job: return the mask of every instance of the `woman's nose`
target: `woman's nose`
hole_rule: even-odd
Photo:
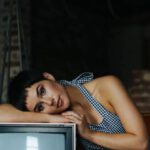
[[[52,106],[50,105],[54,105],[54,99],[52,98],[50,99],[42,99],[42,102],[47,103],[45,104]]]

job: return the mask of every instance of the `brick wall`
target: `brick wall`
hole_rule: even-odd
[[[133,76],[133,82],[131,86],[129,88],[129,92],[132,98],[139,109],[142,113],[150,113],[150,70],[134,70],[132,74]]]
[[[1,84],[2,89],[2,93],[1,102],[3,102],[7,101],[7,90],[9,79],[13,78],[24,66],[22,66],[21,60],[21,58],[23,62],[25,57],[26,59],[25,54],[26,53],[29,57],[30,47],[30,34],[29,36],[30,31],[30,27],[29,20],[30,16],[29,14],[30,4],[28,0],[24,1],[25,0],[17,1],[19,2],[17,5],[16,1],[17,2],[16,0],[8,1],[10,0],[3,0],[1,1],[0,2],[0,57],[1,55],[0,64],[0,78],[4,77],[4,78]],[[7,75],[8,73],[9,59],[8,55],[9,56],[6,52],[9,49],[11,51],[10,56],[10,71],[9,75]],[[2,75],[3,71],[3,67],[5,67],[4,74],[4,76]],[[6,53],[6,59],[4,59],[4,57],[5,53]],[[6,60],[6,63],[4,63],[4,60]],[[18,4],[19,7],[17,7]],[[29,60],[30,59],[26,60],[29,61]]]

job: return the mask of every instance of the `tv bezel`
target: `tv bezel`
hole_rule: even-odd
[[[1,123],[0,126],[0,134],[3,133],[61,133],[65,134],[65,150],[76,150],[76,128],[75,124],[69,123],[70,124],[62,123]]]

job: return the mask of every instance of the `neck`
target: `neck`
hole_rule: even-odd
[[[70,86],[66,87],[66,88],[70,101],[71,105],[71,109],[75,109],[74,108],[79,106],[83,106],[82,96],[83,98],[83,96],[77,88],[72,86]]]

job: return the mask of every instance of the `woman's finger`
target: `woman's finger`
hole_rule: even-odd
[[[72,122],[77,124],[81,124],[82,120],[74,116],[70,115],[65,115],[67,116],[63,116],[68,119]]]
[[[81,120],[83,117],[83,115],[80,115],[72,111],[68,111],[61,114],[64,116],[73,116]]]

